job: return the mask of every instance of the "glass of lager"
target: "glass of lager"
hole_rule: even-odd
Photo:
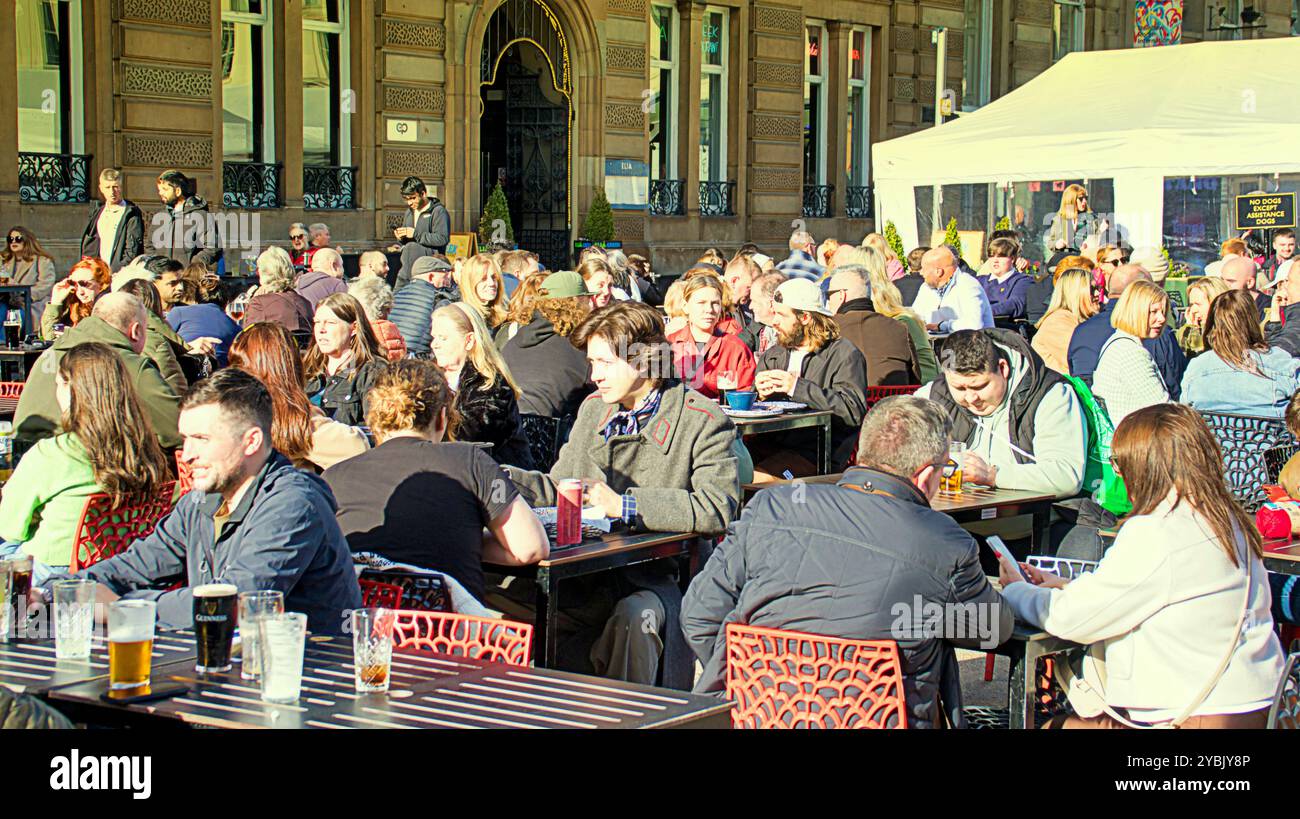
[[[241,641],[241,678],[248,680],[256,680],[260,678],[261,670],[257,619],[268,614],[279,614],[284,612],[284,593],[275,589],[240,593],[238,597],[239,629]]]
[[[115,691],[142,687],[150,685],[152,644],[155,630],[156,602],[148,600],[117,600],[108,605],[108,628],[110,689]]]
[[[233,584],[215,583],[197,586],[193,590],[193,617],[197,651],[196,671],[203,673],[223,672],[232,669],[231,659],[233,636],[237,621],[237,589]]]
[[[289,612],[258,617],[262,700],[270,703],[289,704],[297,702],[300,694],[304,658],[307,618],[303,613]]]
[[[393,633],[396,616],[393,610],[382,608],[355,609],[352,614],[352,624],[354,647],[355,690],[359,693],[388,692],[393,644]]]
[[[946,494],[962,494],[962,477],[964,456],[966,448],[965,442],[950,442],[948,462],[944,469],[941,480],[941,491]]]
[[[93,631],[96,582],[85,578],[69,578],[55,581],[53,585],[54,607],[55,647],[57,659],[85,660],[90,658]]]

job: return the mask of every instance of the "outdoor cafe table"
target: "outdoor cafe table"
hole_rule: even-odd
[[[1300,540],[1290,539],[1273,539],[1264,541],[1264,564],[1268,570],[1277,573],[1291,575],[1300,575]]]
[[[585,540],[576,546],[560,548],[552,547],[550,556],[538,563],[524,566],[483,563],[484,569],[497,574],[535,579],[537,592],[535,623],[535,641],[543,649],[537,659],[538,666],[554,668],[557,661],[558,645],[559,581],[567,579],[602,572],[665,558],[689,558],[679,578],[679,585],[684,593],[691,579],[700,569],[700,537],[693,533],[621,533],[615,532],[594,540]]]
[[[1017,619],[1012,637],[992,653],[1008,656],[1011,664],[1008,681],[1008,728],[1015,730],[1035,727],[1035,711],[1037,695],[1037,663],[1039,659],[1077,648],[1077,644],[1054,636]]]
[[[55,655],[55,641],[51,638],[33,639],[12,636],[8,642],[0,642],[0,684],[18,693],[43,694],[53,688],[72,683],[107,678],[109,667],[106,641],[102,635],[94,635],[90,660],[58,660]],[[191,631],[157,631],[151,659],[155,665],[181,661],[193,663],[196,652]]]
[[[104,704],[100,698],[109,685],[104,677],[49,690],[49,701],[73,719],[95,724],[240,728],[570,728],[730,728],[730,703],[723,700],[618,681],[412,650],[394,650],[389,693],[355,693],[351,638],[311,636],[305,650],[302,694],[296,704],[263,703],[258,683],[241,679],[237,662],[229,672],[202,674],[193,671],[193,659],[154,666],[151,676],[156,683],[180,683],[191,689],[186,695],[126,706]]]
[[[729,416],[744,437],[755,435],[783,432],[810,427],[816,431],[818,459],[816,467],[819,474],[829,473],[831,466],[831,445],[832,413],[827,410],[788,411],[774,416],[758,418],[748,418]]]
[[[1015,517],[1028,514],[1032,516],[1032,531],[1031,554],[1039,554],[1047,542],[1047,530],[1050,522],[1051,508],[1056,499],[1054,495],[1029,491],[992,488],[967,483],[960,494],[938,493],[930,502],[931,508],[948,515],[959,523]],[[797,479],[808,484],[835,484],[842,478],[843,472]],[[790,484],[796,482],[781,480],[762,484],[747,484],[742,487],[747,498],[765,488]]]

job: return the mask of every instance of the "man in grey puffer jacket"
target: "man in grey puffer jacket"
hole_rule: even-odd
[[[929,509],[948,455],[950,423],[935,403],[912,396],[897,396],[880,401],[866,417],[859,440],[857,464],[835,485],[795,483],[764,490],[752,499],[688,590],[681,609],[684,634],[705,669],[694,690],[700,693],[724,691],[727,659],[726,625],[736,623],[857,640],[896,640],[901,651],[907,727],[963,727],[960,680],[953,645],[991,650],[1010,637],[1015,619],[981,569],[976,542],[947,515]]]

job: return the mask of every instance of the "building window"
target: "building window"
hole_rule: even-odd
[[[82,61],[81,0],[17,0],[15,22],[18,105],[18,149],[24,153],[76,154],[83,148]]]
[[[700,99],[699,179],[703,182],[721,182],[727,180],[726,141],[729,40],[728,10],[709,7],[704,11],[702,33]]]
[[[867,186],[869,182],[870,138],[871,37],[868,29],[856,28],[851,31],[850,38],[848,93],[848,122],[846,171],[849,187]]]
[[[651,44],[649,113],[650,159],[650,176],[656,180],[677,179],[677,162],[674,136],[677,90],[677,72],[679,63],[677,49],[678,13],[674,7],[655,5],[652,9],[654,38]]]
[[[826,171],[823,153],[826,133],[825,74],[824,48],[826,41],[825,25],[818,21],[806,25],[806,44],[804,58],[805,74],[804,78],[803,149],[804,186],[825,184]]]
[[[350,130],[343,115],[343,99],[352,92],[344,87],[344,79],[349,77],[348,45],[346,0],[303,0],[303,147],[304,165],[331,166],[345,165],[350,159]]]
[[[1290,34],[1293,36],[1300,36],[1300,0],[1293,0],[1291,11],[1291,19]]]
[[[1086,15],[1084,0],[1054,0],[1053,39],[1053,61],[1059,60],[1070,53],[1084,50],[1084,38]]]
[[[274,75],[272,56],[269,9],[263,0],[223,0],[221,15],[222,49],[223,159],[232,162],[270,162],[274,152],[272,117],[273,105],[273,88],[271,80]]]
[[[992,4],[992,0],[965,0],[962,100],[962,110],[974,110],[989,103],[991,94]]]

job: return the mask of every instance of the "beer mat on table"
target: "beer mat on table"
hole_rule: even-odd
[[[790,412],[808,409],[809,404],[791,401],[756,401],[753,408],[760,410],[778,410],[782,412]]]
[[[594,507],[584,507],[581,514],[581,520],[585,535],[586,530],[590,528],[598,531],[596,537],[611,532],[612,522],[602,511]],[[534,507],[533,511],[552,534],[552,538],[557,519],[557,507],[553,506]]]

